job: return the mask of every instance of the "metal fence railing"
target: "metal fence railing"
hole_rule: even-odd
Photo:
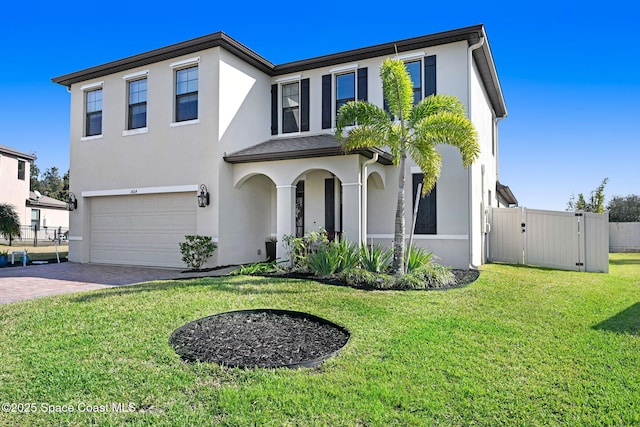
[[[34,246],[44,246],[56,243],[61,244],[67,242],[69,231],[68,227],[47,227],[25,226],[20,226],[20,237],[15,237],[12,239],[7,239],[3,236],[0,236],[0,242],[10,245],[15,244],[31,244]]]

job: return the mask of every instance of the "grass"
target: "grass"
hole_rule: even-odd
[[[29,257],[32,261],[54,259],[56,258],[56,250],[54,245],[47,242],[46,245],[42,245],[35,247],[31,244],[26,245],[15,241],[12,246],[4,245],[0,245],[0,251],[8,251],[9,255],[9,262],[11,259],[11,252],[16,251],[21,251],[27,250]],[[68,244],[64,244],[57,247],[60,258],[67,257],[68,255]]]
[[[484,266],[479,280],[466,288],[443,291],[366,291],[296,280],[279,280],[242,276],[174,282],[158,282],[0,305],[0,403],[35,403],[36,413],[0,413],[0,425],[133,425],[220,425],[231,426],[268,425],[378,426],[397,425],[640,426],[640,254],[611,254],[610,274],[580,273],[498,264]],[[306,311],[347,327],[353,336],[341,354],[313,370],[249,370],[227,369],[208,364],[183,363],[168,344],[170,333],[182,324],[217,312],[266,307]],[[46,413],[47,405],[72,406],[74,413]],[[136,412],[115,412],[110,404],[132,405]],[[88,405],[105,406],[106,412],[85,412]]]

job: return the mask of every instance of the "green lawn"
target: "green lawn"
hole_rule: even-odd
[[[62,296],[0,306],[0,403],[15,403],[14,409],[36,409],[36,413],[15,414],[0,412],[0,425],[113,425],[238,426],[261,425],[381,426],[396,425],[621,426],[640,425],[640,254],[613,254],[610,274],[578,273],[505,265],[485,265],[479,280],[466,288],[444,291],[364,291],[303,281],[240,277],[154,283]],[[220,311],[265,307],[306,311],[348,327],[353,337],[341,354],[314,370],[234,370],[207,364],[183,363],[167,343],[172,331],[185,323]],[[115,412],[112,404],[132,405],[133,413]],[[74,413],[45,413],[55,411],[69,404]],[[108,412],[85,412],[91,408]]]

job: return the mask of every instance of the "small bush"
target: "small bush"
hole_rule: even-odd
[[[383,248],[379,243],[374,246],[368,247],[365,245],[361,246],[359,253],[361,267],[368,271],[379,273],[388,270],[394,254],[390,248]]]
[[[325,277],[334,274],[338,269],[340,265],[340,257],[338,251],[323,247],[314,253],[310,253],[307,257],[307,263],[308,267],[316,276]]]
[[[456,279],[450,268],[434,263],[423,269],[418,272],[423,275],[426,288],[440,288],[454,286],[457,284]]]
[[[415,271],[431,264],[432,262],[433,253],[427,251],[423,248],[412,245],[407,249],[408,253],[407,274]]]
[[[355,243],[348,243],[344,237],[339,241],[334,241],[329,244],[329,251],[333,252],[335,256],[339,258],[339,263],[335,272],[338,273],[352,269],[358,266],[360,262],[360,257],[358,245]]]
[[[186,235],[185,238],[185,242],[179,243],[180,250],[182,255],[182,260],[185,264],[194,269],[199,269],[213,253],[217,247],[210,236]]]
[[[393,276],[386,274],[382,274],[371,272],[361,268],[355,268],[342,273],[338,276],[339,280],[351,286],[358,288],[389,289],[394,288],[396,280]]]
[[[308,261],[307,263],[308,256],[322,246],[326,246],[329,242],[326,230],[320,228],[320,231],[313,231],[306,234],[302,237],[297,237],[293,235],[287,235],[283,236],[283,241],[289,255],[293,270],[303,270],[307,268]]]
[[[255,275],[269,273],[276,273],[281,271],[281,269],[275,261],[271,262],[260,262],[247,265],[243,265],[239,268],[229,273],[231,275]]]

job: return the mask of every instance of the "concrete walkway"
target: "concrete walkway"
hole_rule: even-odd
[[[88,264],[80,264],[68,262],[57,264],[35,265],[23,267],[9,267],[0,269],[0,304],[14,302],[46,296],[101,289],[117,286],[121,286],[150,281],[181,279],[196,277],[208,277],[225,275],[234,268],[226,268],[207,272],[191,273],[184,273],[177,269],[169,269]]]

